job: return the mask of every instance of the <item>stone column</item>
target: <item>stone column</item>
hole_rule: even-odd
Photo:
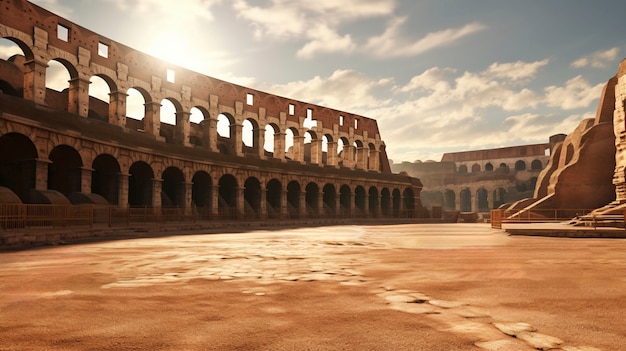
[[[45,104],[46,90],[46,70],[48,66],[47,63],[38,61],[35,59],[24,62],[24,89],[23,93],[24,99],[32,101],[38,104]]]
[[[47,190],[48,186],[48,167],[52,162],[46,159],[35,159],[35,189],[40,190]]]
[[[176,119],[175,134],[174,138],[176,143],[186,146],[190,145],[189,139],[190,133],[190,117],[191,113],[184,111],[179,111],[175,113]]]
[[[306,208],[306,193],[307,192],[303,191],[300,193],[299,202],[299,212],[298,210],[299,219],[306,218],[307,213]]]
[[[211,198],[211,216],[214,220],[215,219],[219,218],[219,185],[212,185]]]
[[[311,163],[321,165],[323,165],[322,158],[322,140],[318,139],[317,139],[311,141]]]
[[[372,170],[380,173],[380,160],[379,162],[380,156],[380,152],[377,150],[370,150],[370,154],[369,159],[370,159],[369,164],[369,170]]]
[[[264,147],[265,139],[264,130],[262,129],[258,129],[258,128],[253,130],[254,140],[256,140],[256,145],[253,144],[254,147],[256,147],[256,151],[262,160],[263,159],[265,158],[265,152]]]
[[[241,187],[239,187],[235,189],[236,193],[236,206],[237,218],[241,219],[244,218],[245,210],[244,189],[246,188]]]
[[[262,220],[266,220],[267,218],[267,189],[262,187],[261,191],[260,200],[259,215],[259,219]]]
[[[185,210],[185,214],[192,214],[193,211],[192,200],[193,183],[184,183],[183,190],[183,198],[184,200],[183,205]]]
[[[210,151],[214,152],[219,153],[219,150],[217,144],[218,133],[217,132],[217,119],[216,119],[211,116],[206,123],[207,123],[207,127],[208,129],[204,132],[208,133],[207,136],[206,136]]]
[[[87,117],[89,108],[89,87],[90,81],[79,77],[70,80],[69,90],[68,95],[68,112],[77,114],[83,117]]]
[[[355,168],[362,169],[367,169],[366,164],[365,150],[367,150],[363,147],[356,147],[356,149]]]
[[[157,102],[146,102],[144,106],[145,106],[144,124],[144,130],[148,133],[156,137],[160,137],[160,112],[161,104]]]
[[[335,200],[335,204],[334,215],[336,217],[340,217],[341,215],[341,209],[340,198],[339,194],[336,194]]]
[[[323,192],[318,192],[317,201],[318,211],[318,215],[320,216],[324,216],[325,212],[324,209]]]
[[[153,179],[152,182],[152,207],[156,208],[160,208],[162,205],[161,196],[162,188],[162,184],[163,180],[161,179]]]
[[[108,119],[109,123],[118,126],[125,127],[126,123],[126,102],[128,94],[122,92],[116,91],[109,94],[110,98],[109,107],[109,112]]]
[[[243,126],[240,124],[235,123],[235,124],[230,125],[230,129],[231,143],[232,141],[234,147],[235,153],[238,156],[243,156],[242,141],[242,130]]]
[[[92,179],[92,174],[94,170],[91,168],[86,167],[82,167],[80,170],[81,174],[81,192],[88,194],[91,193]]]
[[[129,180],[130,174],[118,173],[118,207],[127,208],[129,204],[128,205],[129,199],[128,201],[129,193]]]
[[[289,218],[288,194],[287,190],[288,189],[284,188],[281,191],[281,207],[280,205],[281,218],[284,219]]]
[[[338,143],[336,142],[328,142],[327,147],[327,164],[332,166],[336,166],[337,164],[337,151]]]
[[[286,134],[284,133],[275,133],[274,136],[274,158],[280,159],[283,160],[285,159],[285,142]]]

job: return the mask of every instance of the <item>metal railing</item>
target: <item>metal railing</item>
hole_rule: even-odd
[[[570,220],[574,218],[584,216],[585,216],[595,209],[553,209],[511,210],[496,209],[490,211],[491,222],[491,226],[498,229],[502,229],[502,223],[509,223],[552,222],[560,222]]]

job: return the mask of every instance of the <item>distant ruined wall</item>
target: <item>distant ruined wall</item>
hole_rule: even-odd
[[[615,102],[613,118],[614,122],[615,145],[616,149],[615,160],[615,166],[613,182],[616,188],[616,201],[619,203],[626,203],[626,180],[625,176],[626,164],[626,58],[620,64],[616,78],[617,83],[615,87]]]
[[[561,144],[556,147],[548,165],[540,175],[535,192],[536,201],[526,209],[592,209],[604,206],[612,202],[616,198],[615,186],[612,181],[614,177],[616,148],[614,129],[614,113],[616,105],[615,93],[617,86],[617,77],[609,80],[603,90],[596,114],[595,119],[586,119],[580,122],[576,129],[569,134]]]

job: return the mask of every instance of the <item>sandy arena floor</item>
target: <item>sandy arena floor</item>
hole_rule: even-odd
[[[626,239],[574,239],[531,237],[510,237],[483,224],[447,224],[441,225],[351,226],[264,231],[235,234],[187,235],[91,243],[0,253],[0,350],[438,350],[517,350],[550,349],[569,351],[626,350]]]

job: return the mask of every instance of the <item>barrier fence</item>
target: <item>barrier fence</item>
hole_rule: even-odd
[[[269,220],[288,220],[330,218],[414,218],[412,211],[391,211],[383,213],[367,213],[358,210],[342,209],[338,211],[324,209],[322,214],[316,209],[307,209],[302,215],[297,208],[289,208],[286,214],[282,214],[280,210],[268,206],[265,218],[261,216],[258,210],[247,208],[240,215],[235,208],[220,208],[215,215],[207,208],[195,208],[188,210],[177,208],[153,208],[149,207],[133,208],[123,208],[108,206],[76,205],[48,205],[26,204],[0,204],[0,228],[4,230],[43,227],[53,228],[81,226],[85,227],[102,226],[127,226],[132,224],[161,223],[232,220],[242,221]]]
[[[576,217],[583,217],[590,213],[594,209],[544,209],[522,210],[510,210],[496,209],[490,211],[492,229],[493,228],[501,229],[503,223],[518,223],[541,222],[560,222],[570,220]]]

